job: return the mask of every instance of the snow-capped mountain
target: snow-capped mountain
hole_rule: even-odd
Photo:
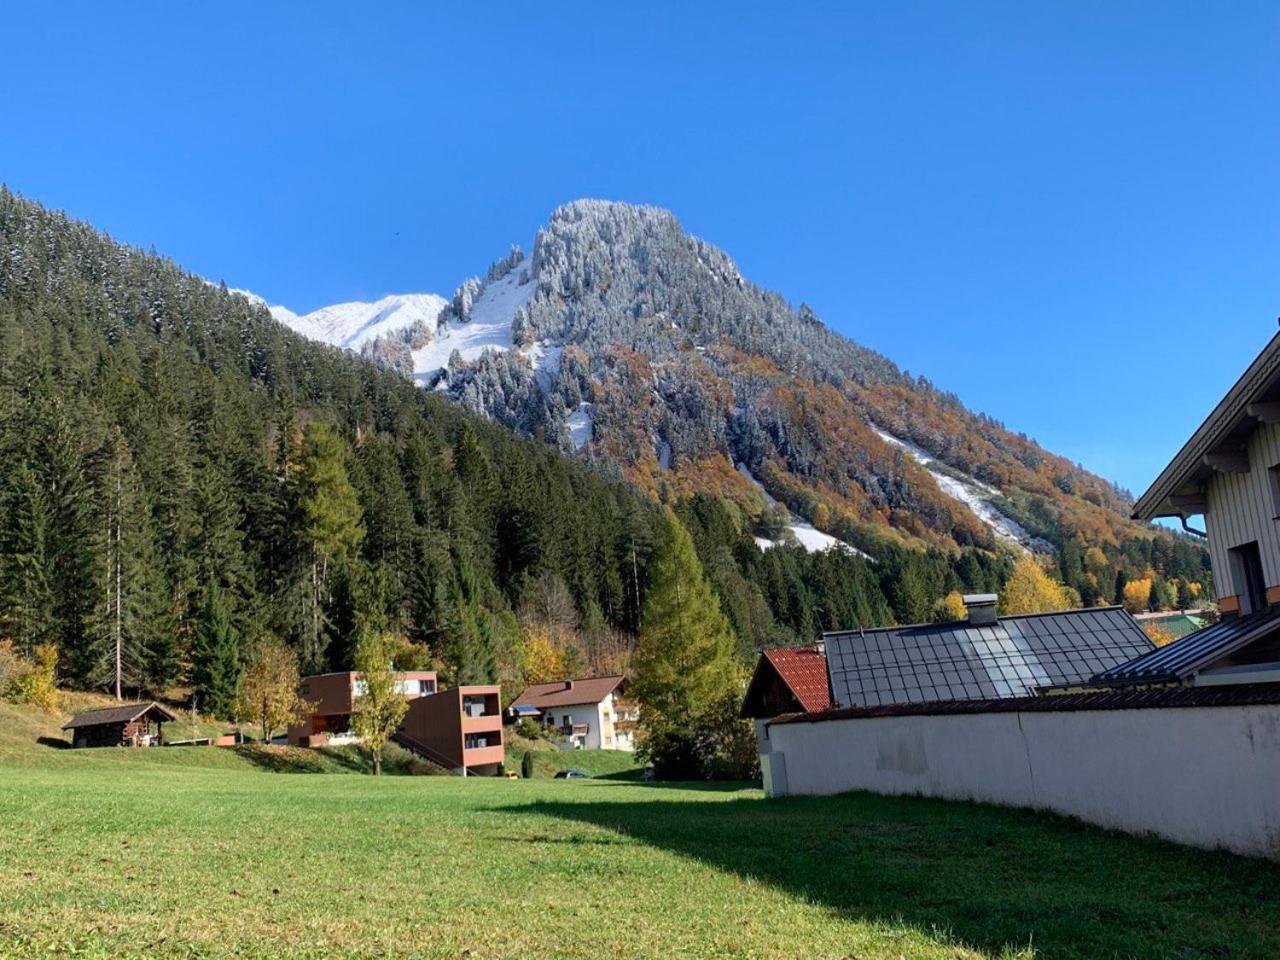
[[[391,294],[371,303],[357,301],[330,305],[300,316],[282,305],[269,308],[274,317],[304,336],[336,346],[357,350],[376,338],[412,327],[418,323],[432,328],[449,301],[439,295],[428,293]]]
[[[980,415],[874,352],[828,329],[815,314],[745,280],[728,254],[685,232],[671,212],[650,207],[586,199],[559,207],[537,236],[530,258],[515,248],[483,275],[461,283],[450,302],[431,294],[388,297],[373,304],[341,304],[299,317],[273,306],[274,316],[304,335],[360,352],[515,430],[539,436],[665,496],[701,491],[732,499],[765,530],[782,526],[810,550],[841,543],[869,551],[885,536],[907,543],[1043,550],[1066,537],[1105,542],[1123,535],[1125,495],[1112,485]]]

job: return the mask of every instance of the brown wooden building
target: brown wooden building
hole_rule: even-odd
[[[163,739],[163,723],[178,720],[175,715],[158,703],[146,702],[120,705],[87,711],[78,714],[61,729],[72,731],[72,747],[148,746],[161,744]]]

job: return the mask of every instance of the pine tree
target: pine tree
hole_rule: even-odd
[[[205,713],[228,720],[233,717],[240,672],[240,636],[234,625],[227,598],[215,578],[208,583],[194,626],[194,639],[192,681],[200,704]]]

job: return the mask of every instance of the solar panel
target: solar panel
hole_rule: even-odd
[[[839,706],[873,706],[961,699],[1011,698],[1032,695],[1039,687],[1086,682],[1099,671],[1126,662],[1153,649],[1151,644],[1134,620],[1119,609],[1102,609],[1071,613],[1003,618],[991,625],[973,626],[963,622],[826,635],[827,661],[836,702]]]

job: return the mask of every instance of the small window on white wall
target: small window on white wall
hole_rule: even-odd
[[[1280,463],[1269,467],[1268,473],[1273,513],[1273,519],[1280,519]]]

